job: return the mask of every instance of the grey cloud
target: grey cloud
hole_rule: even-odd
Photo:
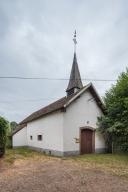
[[[98,79],[116,79],[120,72],[124,71],[127,65],[128,55],[128,42],[127,38],[128,30],[128,14],[127,10],[128,4],[127,0],[110,0],[106,1],[98,0],[75,0],[77,1],[59,0],[50,1],[42,0],[11,0],[0,1],[0,76],[36,76],[60,78],[68,78],[70,73],[73,55],[73,46],[72,37],[74,29],[76,29],[78,33],[77,38],[78,43],[77,48],[77,54],[81,75],[83,78]],[[0,102],[0,115],[3,115],[10,120],[20,121],[28,114],[44,106],[57,98],[65,95],[65,90],[68,83],[67,81],[47,81],[40,80],[36,81],[32,80],[0,80],[0,88],[1,92],[0,97],[0,101],[6,101],[4,102]],[[112,82],[93,82],[101,96],[103,96],[106,90],[111,87]],[[42,101],[25,102],[24,100],[38,99],[42,98]]]

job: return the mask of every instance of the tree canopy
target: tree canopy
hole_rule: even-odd
[[[118,78],[116,85],[113,85],[110,90],[106,92],[104,99],[105,109],[106,107],[106,112],[104,116],[98,118],[98,123],[100,131],[103,133],[107,141],[108,140],[113,136],[113,135],[118,137],[119,136],[124,136],[128,137],[128,69],[126,69],[126,71],[121,73],[119,77]]]
[[[1,157],[4,153],[6,144],[7,135],[8,125],[8,121],[2,117],[0,117],[0,155]]]
[[[10,122],[10,127],[11,131],[14,131],[16,128],[18,124],[14,121]]]

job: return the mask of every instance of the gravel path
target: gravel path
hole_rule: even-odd
[[[52,159],[44,161],[36,160],[38,161],[27,160],[19,161],[15,163],[12,167],[8,169],[4,169],[0,168],[0,192],[128,192],[128,181],[120,177],[114,176],[108,174],[98,170],[90,169],[85,168],[74,162],[71,162],[67,160],[58,159],[54,158],[56,159]]]

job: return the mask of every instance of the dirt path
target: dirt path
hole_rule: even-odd
[[[49,160],[43,161],[38,161],[40,160],[35,161],[29,160],[17,161],[14,166],[8,169],[0,169],[0,192],[128,192],[128,180],[115,176],[110,175],[101,171],[92,169],[87,169],[74,162],[68,160],[64,160],[55,158]]]

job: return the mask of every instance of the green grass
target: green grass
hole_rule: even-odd
[[[84,155],[73,157],[71,158],[77,161],[80,160],[80,161],[93,162],[102,164],[107,163],[111,163],[111,164],[116,162],[117,163],[124,163],[128,164],[128,155],[126,154],[127,155],[123,154],[91,154],[89,155],[90,154]]]
[[[128,177],[128,154],[92,154],[90,155],[84,155],[70,158],[71,160],[76,162],[87,168],[97,169],[108,172],[115,174],[119,176],[123,176]]]
[[[13,163],[14,163],[15,160],[20,159],[26,159],[33,158],[38,156],[38,157],[42,155],[41,153],[33,151],[33,150],[23,147],[22,148],[12,149],[7,149],[3,160],[5,164],[6,163],[12,164]]]

